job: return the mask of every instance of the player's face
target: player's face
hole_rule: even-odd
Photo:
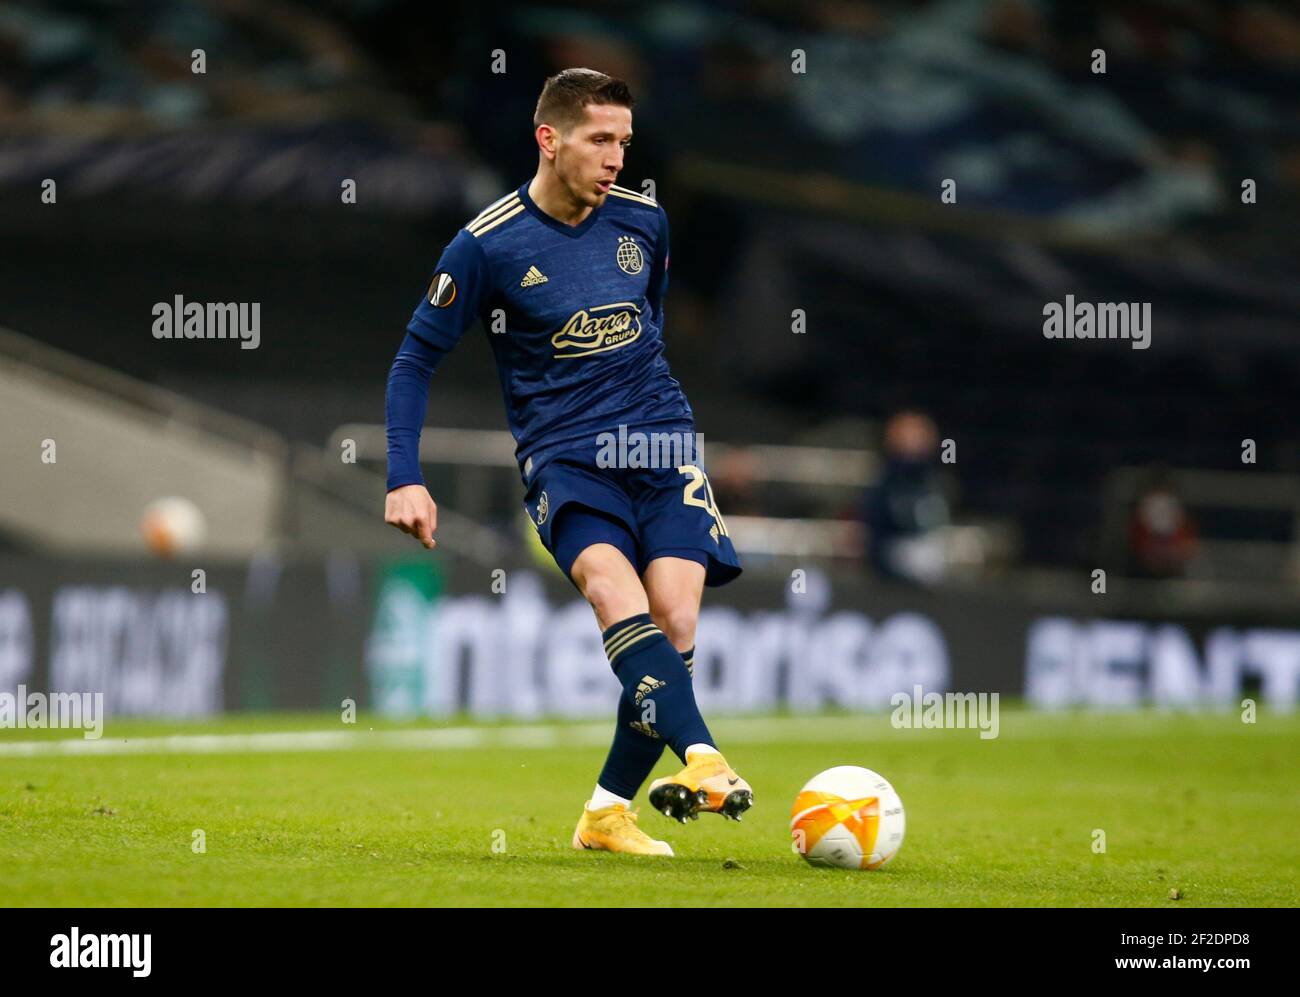
[[[557,174],[577,202],[593,208],[600,205],[623,167],[624,153],[632,138],[631,109],[615,105],[588,104],[585,108],[585,119],[566,133],[557,145],[555,164]]]

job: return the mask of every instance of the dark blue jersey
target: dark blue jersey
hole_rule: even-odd
[[[425,412],[429,377],[439,361],[477,320],[482,322],[496,359],[509,427],[516,441],[516,455],[525,482],[551,458],[564,451],[595,448],[600,433],[648,429],[693,432],[693,412],[664,358],[663,305],[669,258],[667,217],[656,201],[617,185],[580,225],[569,226],[545,214],[529,197],[526,184],[488,207],[461,229],[444,251],[428,291],[414,313],[389,378],[387,404],[389,489],[421,481],[417,445]]]

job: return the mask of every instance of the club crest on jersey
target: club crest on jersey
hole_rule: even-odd
[[[545,523],[549,510],[549,502],[547,494],[544,490],[539,497],[537,506],[536,523],[539,527]]]
[[[634,276],[640,273],[644,264],[644,259],[640,248],[632,236],[619,236],[616,252],[616,262],[620,269],[626,274]]]
[[[551,338],[556,358],[573,358],[611,350],[627,345],[637,339],[641,331],[639,308],[635,303],[625,301],[584,309],[574,313]]]
[[[456,285],[450,274],[445,272],[438,272],[434,276],[429,288],[428,297],[429,303],[435,307],[442,308],[450,306],[455,300],[457,293]]]

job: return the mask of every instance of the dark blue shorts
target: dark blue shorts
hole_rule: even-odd
[[[656,557],[680,557],[701,563],[706,569],[705,585],[720,586],[738,577],[742,569],[703,468],[693,465],[671,468],[601,468],[592,455],[579,452],[556,457],[539,469],[529,483],[524,505],[544,545],[567,576],[580,552],[593,543],[609,543],[622,551],[640,575]]]

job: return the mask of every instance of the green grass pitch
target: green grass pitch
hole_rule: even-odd
[[[352,727],[333,716],[230,716],[202,723],[110,723],[99,746],[142,752],[121,754],[48,753],[68,732],[0,731],[0,873],[8,906],[261,905],[791,905],[795,906],[998,905],[1171,906],[1297,905],[1300,861],[1300,717],[1262,712],[1252,725],[1232,713],[1045,714],[1005,708],[998,739],[980,740],[977,730],[894,730],[885,715],[716,719],[711,726],[730,762],[754,785],[756,806],[741,824],[708,815],[678,826],[639,801],[642,827],[674,845],[676,858],[656,859],[572,850],[569,836],[602,762],[609,724],[487,725],[411,724],[363,717]],[[907,838],[893,863],[875,873],[814,869],[791,851],[787,827],[793,797],[808,777],[835,764],[864,764],[892,780],[906,805]],[[317,751],[296,740],[263,744],[257,734],[328,730]],[[211,738],[160,743],[140,739],[203,734]],[[676,760],[667,752],[655,774],[673,772]],[[1094,852],[1094,830],[1105,832],[1105,853]],[[192,847],[201,829],[206,851]]]

